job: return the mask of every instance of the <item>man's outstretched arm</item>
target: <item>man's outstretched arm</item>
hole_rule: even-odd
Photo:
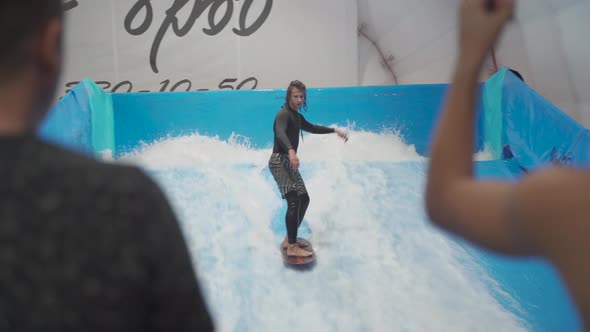
[[[302,125],[302,129],[308,132],[316,134],[322,134],[335,133],[342,138],[346,140],[348,139],[347,134],[343,131],[337,128],[325,127],[326,126],[315,125],[310,123],[302,116],[301,115]]]

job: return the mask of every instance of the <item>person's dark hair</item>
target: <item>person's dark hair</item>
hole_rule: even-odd
[[[31,46],[31,42],[36,33],[39,32],[43,24],[54,18],[61,18],[63,15],[62,0],[0,0],[0,70],[1,80],[5,79],[7,75],[17,72],[30,58]]]
[[[510,71],[522,81],[525,82],[525,81],[522,75],[517,71],[513,69],[509,69]]]
[[[306,88],[305,83],[304,85],[301,81],[295,80],[291,81],[287,89],[286,96],[285,101],[286,99],[286,104],[289,105],[289,102],[292,92],[293,89],[296,88],[302,91],[304,95],[304,100],[303,107],[306,112],[308,109],[307,103]]]

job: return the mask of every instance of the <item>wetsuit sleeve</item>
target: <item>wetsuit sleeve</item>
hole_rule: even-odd
[[[283,111],[279,111],[276,118],[275,123],[275,134],[279,143],[285,151],[294,148],[288,136],[287,131],[288,122],[289,118],[289,114]]]
[[[150,288],[149,309],[150,331],[212,331],[214,327],[198,282],[197,278],[184,237],[175,215],[165,196],[151,179],[146,179],[145,191],[146,199],[144,207],[145,233],[144,251],[147,255],[149,277],[148,284]]]
[[[323,134],[334,133],[335,129],[333,128],[317,125],[312,124],[307,121],[301,114],[301,128],[306,131],[311,133],[318,134]]]

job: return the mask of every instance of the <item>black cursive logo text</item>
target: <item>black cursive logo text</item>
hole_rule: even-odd
[[[78,1],[76,0],[69,0],[64,3],[63,2],[63,7],[62,7],[64,11],[67,11],[76,8],[78,5]]]
[[[166,15],[157,32],[150,51],[150,65],[153,72],[158,74],[157,58],[161,44],[167,33],[172,30],[175,35],[179,37],[184,37],[193,27],[197,19],[208,10],[207,17],[208,27],[202,29],[204,33],[210,36],[216,35],[222,31],[230,21],[234,10],[234,2],[239,0],[192,0],[192,5],[192,9],[188,18],[183,24],[180,23],[177,15],[191,0],[175,0],[172,5],[165,13]],[[152,26],[154,15],[152,5],[150,0],[137,0],[126,16],[124,22],[124,27],[127,32],[135,37],[144,34]],[[248,27],[246,21],[254,0],[242,0],[243,4],[240,11],[238,23],[238,28],[231,29],[236,35],[243,36],[249,36],[256,32],[265,22],[269,16],[273,5],[273,0],[266,0],[264,8],[257,19]],[[139,25],[133,26],[139,15],[143,11],[143,19]],[[216,21],[217,14],[223,8],[225,11],[222,16]]]

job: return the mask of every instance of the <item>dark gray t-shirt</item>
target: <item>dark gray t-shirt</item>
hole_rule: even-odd
[[[213,323],[204,301],[182,233],[170,205],[156,184],[137,168],[99,162],[43,142],[34,136],[0,137],[0,331],[211,331]]]

